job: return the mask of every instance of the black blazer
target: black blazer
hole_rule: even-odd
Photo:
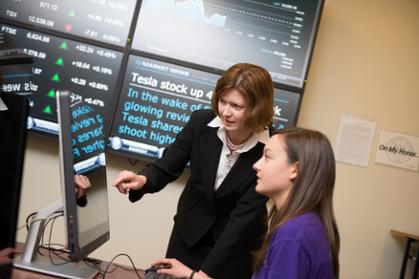
[[[180,177],[189,160],[191,173],[178,204],[176,217],[174,217],[175,227],[181,236],[187,247],[193,247],[205,235],[209,233],[214,237],[215,245],[200,268],[208,274],[217,274],[231,257],[247,254],[258,248],[267,230],[266,219],[266,198],[255,191],[256,181],[256,175],[251,166],[262,156],[264,144],[259,143],[249,151],[242,153],[218,189],[214,191],[214,185],[223,142],[217,136],[218,129],[207,125],[216,115],[210,110],[203,110],[193,112],[189,121],[177,136],[175,141],[166,149],[162,158],[147,166],[139,173],[147,177],[147,183],[143,189],[136,191],[130,191],[129,198],[133,202],[141,198],[144,193],[151,193],[159,191],[172,181]]]

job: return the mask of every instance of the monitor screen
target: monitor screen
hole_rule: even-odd
[[[130,56],[109,137],[109,151],[120,153],[133,157],[140,156],[151,158],[157,158],[161,156],[164,148],[174,141],[176,136],[181,130],[190,117],[191,112],[198,109],[211,109],[211,95],[219,76],[214,74],[148,58],[130,55]],[[300,98],[300,94],[279,89],[275,89],[274,125],[277,129],[294,125],[297,119]]]
[[[274,108],[273,127],[277,129],[281,129],[291,127],[296,125],[299,112],[300,105],[301,99],[301,94],[290,91],[285,90],[276,88],[274,94]]]
[[[216,0],[159,0],[143,0],[133,40],[132,48],[155,54],[223,70],[238,62],[246,62],[260,65],[269,70],[275,82],[303,89],[323,3],[322,0],[249,1],[245,0],[220,1]]]
[[[51,0],[47,1],[41,0],[2,0],[0,13],[0,17],[26,23],[33,25],[87,38],[120,46],[125,46],[127,40],[136,3],[136,0],[70,0],[63,1],[57,0]]]
[[[28,104],[27,97],[14,94],[0,94],[0,125],[1,129],[0,144],[0,250],[10,247],[15,247],[15,241],[17,225],[21,185],[23,172],[24,158],[26,142],[26,121],[28,109]],[[11,265],[2,265],[0,262],[0,278],[9,278],[11,271]]]
[[[109,220],[105,152],[105,137],[103,131],[103,116],[94,110],[92,106],[80,100],[76,94],[65,91],[58,91],[57,95],[58,113],[60,128],[59,138],[60,142],[60,156],[61,178],[63,187],[64,207],[66,221],[67,235],[72,260],[81,260],[109,239]],[[76,198],[75,175],[83,175],[89,179],[91,185],[86,195]]]
[[[33,92],[30,104],[30,117],[28,123],[29,128],[33,131],[54,135],[58,135],[55,95],[57,90],[69,90],[75,93],[78,97],[91,106],[100,114],[104,116],[104,121],[106,125],[110,116],[107,112],[112,105],[117,87],[117,81],[123,53],[87,44],[16,27],[0,23],[0,31],[4,33],[6,44],[11,47],[20,48],[33,57],[34,62],[31,77],[17,75],[6,78],[1,86],[2,90],[8,92]]]
[[[210,108],[210,100],[214,86],[219,76],[209,73],[147,58],[130,55],[122,88],[110,134],[110,150],[131,154],[145,155],[147,157],[159,157],[162,148],[172,143],[185,124],[189,119],[191,112],[198,109]]]

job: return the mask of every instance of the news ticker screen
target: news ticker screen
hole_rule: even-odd
[[[16,27],[10,25],[0,24],[0,31],[4,33],[5,39],[9,47],[22,49],[33,57],[32,76],[28,78],[19,74],[3,77],[3,83],[1,87],[3,92],[33,92],[30,102],[30,116],[28,122],[28,128],[33,130],[49,134],[58,134],[58,130],[56,106],[56,90],[67,90],[73,92],[75,96],[91,106],[105,119],[105,126],[110,116],[109,109],[117,92],[116,85],[122,58],[122,53],[95,46]]]
[[[152,59],[133,55],[129,57],[128,64],[123,83],[109,138],[109,150],[133,156],[140,155],[148,157],[160,157],[164,148],[174,141],[176,136],[181,130],[190,117],[192,111],[200,109],[211,109],[210,101],[214,87],[219,76],[214,74]],[[294,125],[296,120],[300,98],[299,94],[282,90],[275,89],[274,125],[277,129]]]

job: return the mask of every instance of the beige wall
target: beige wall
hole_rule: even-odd
[[[391,0],[327,0],[319,32],[299,121],[300,126],[322,130],[334,143],[341,115],[348,113],[377,121],[377,132],[374,139],[373,149],[377,146],[379,131],[383,129],[419,136],[419,0]],[[341,278],[397,278],[403,250],[403,243],[390,235],[389,230],[395,228],[419,234],[419,172],[408,171],[374,164],[375,150],[371,155],[372,159],[368,168],[359,167],[338,163],[335,205],[342,240],[341,261]],[[185,180],[183,176],[179,181],[170,185],[158,195],[148,196],[135,205],[130,203],[113,189],[109,189],[111,228],[111,240],[92,255],[109,260],[117,253],[125,252],[131,255],[139,266],[144,267],[151,261],[164,255],[165,248],[170,232],[175,206]],[[26,158],[22,202],[20,214],[22,223],[26,215],[41,208],[60,196],[57,155],[57,145],[53,140],[31,135]],[[108,180],[112,181],[120,169],[138,170],[143,164],[131,166],[125,158],[109,155]],[[54,232],[54,240],[63,241],[63,227],[61,223]],[[24,240],[24,232],[20,232],[19,240]]]

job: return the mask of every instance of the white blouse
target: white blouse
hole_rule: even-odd
[[[217,134],[219,138],[223,143],[222,149],[219,162],[215,181],[214,190],[217,190],[231,169],[238,159],[241,153],[247,152],[255,146],[259,142],[265,144],[269,138],[269,133],[268,128],[259,133],[253,133],[251,137],[247,141],[242,149],[236,151],[232,151],[228,148],[225,129],[221,119],[217,116],[207,125],[210,127],[219,127]]]

